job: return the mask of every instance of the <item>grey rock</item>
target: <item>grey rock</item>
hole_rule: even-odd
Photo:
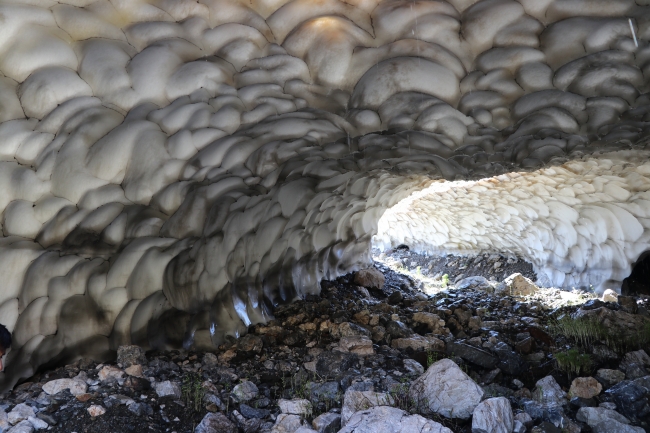
[[[481,276],[471,276],[473,277],[468,277],[461,280],[455,284],[456,288],[461,290],[470,289],[480,290],[493,291],[493,287],[487,279]]]
[[[287,414],[282,413],[278,416],[274,425],[270,433],[295,433],[299,428],[303,427],[307,427],[299,415]]]
[[[407,326],[403,323],[399,321],[392,320],[386,325],[386,330],[391,337],[396,338],[404,338],[409,337],[413,335],[413,331]]]
[[[141,347],[134,345],[128,345],[124,346],[119,346],[117,350],[117,363],[122,365],[123,368],[127,368],[133,365],[147,365],[147,359],[145,355],[145,351]]]
[[[224,411],[226,408],[226,406],[219,397],[212,393],[206,393],[203,398],[203,401],[207,404],[214,404],[220,410]]]
[[[600,423],[593,427],[592,431],[595,433],[645,433],[645,430],[642,428],[624,424],[617,421],[613,419],[609,419]]]
[[[463,343],[451,342],[447,342],[446,349],[447,354],[454,356],[458,356],[464,360],[472,363],[486,369],[494,369],[499,361],[497,357],[485,350]]]
[[[424,373],[424,367],[418,362],[412,359],[404,359],[403,362],[404,368],[411,374],[416,375],[420,375]]]
[[[341,415],[336,413],[328,412],[320,415],[313,420],[312,423],[313,428],[319,433],[333,433],[338,432],[341,427]]]
[[[358,364],[358,356],[354,354],[336,351],[332,352],[323,352],[317,356],[316,363],[316,372],[321,375],[330,377],[339,375],[349,370]]]
[[[244,381],[234,387],[232,391],[232,395],[237,402],[245,402],[253,399],[258,396],[259,391],[256,385],[249,381]]]
[[[525,277],[521,273],[516,273],[509,276],[503,281],[507,289],[508,293],[512,296],[529,296],[537,292],[539,289],[531,280]]]
[[[263,345],[263,341],[260,337],[250,334],[248,334],[241,338],[237,342],[237,350],[242,352],[249,353],[258,353],[262,351]]]
[[[413,336],[405,338],[396,338],[392,340],[391,347],[403,350],[409,348],[415,351],[435,351],[437,352],[444,351],[445,347],[445,343],[441,340],[431,335],[423,336],[415,334]]]
[[[223,413],[208,413],[202,420],[196,428],[194,432],[197,433],[238,433],[238,429]]]
[[[409,393],[410,398],[417,402],[421,408],[437,413],[448,418],[455,418],[468,419],[481,400],[485,392],[450,359],[443,359],[431,365],[425,373],[412,383]]]
[[[51,395],[55,395],[64,390],[68,389],[74,396],[86,393],[87,388],[87,384],[83,381],[78,379],[57,379],[48,382],[43,385],[43,391],[47,394]]]
[[[513,428],[512,433],[526,433],[527,429],[525,425],[519,421],[517,420],[515,420],[513,426]]]
[[[625,373],[619,370],[605,369],[599,369],[596,374],[596,379],[603,384],[604,388],[609,388],[619,383],[625,379]]]
[[[160,397],[164,397],[171,396],[177,399],[181,399],[181,390],[178,384],[174,382],[168,381],[159,382],[154,385],[155,393]]]
[[[621,382],[609,389],[604,393],[608,399],[616,404],[619,411],[632,421],[639,421],[650,413],[650,406],[648,402],[646,389],[629,380],[626,380]]]
[[[310,390],[310,394],[312,401],[317,401],[332,400],[336,399],[340,391],[340,386],[338,382],[333,381],[329,381],[321,384],[309,383]]]
[[[367,410],[356,412],[345,426],[338,433],[411,433],[416,432],[439,433],[453,433],[451,430],[431,420],[429,420],[419,415],[409,415],[408,413],[396,408],[385,406],[379,406]]]
[[[345,337],[349,337],[360,336],[370,337],[371,335],[370,331],[354,323],[348,322],[343,322],[336,328],[331,329],[337,329],[333,332],[333,336],[337,338]]]
[[[514,418],[511,406],[509,400],[504,397],[497,397],[484,400],[478,405],[473,412],[472,425],[472,433],[511,433],[514,427]]]
[[[547,376],[537,381],[535,390],[533,394],[535,400],[543,404],[553,404],[562,405],[567,403],[567,395],[552,376]]]
[[[349,420],[356,412],[378,406],[385,406],[394,404],[394,399],[389,394],[370,391],[357,391],[349,389],[345,392],[341,413],[341,425],[345,426]]]
[[[35,410],[28,405],[24,403],[20,403],[15,406],[7,415],[8,422],[13,425],[17,424],[24,420],[26,420],[30,417],[35,417]]]
[[[531,427],[533,424],[533,420],[531,416],[525,412],[519,412],[521,413],[517,413],[514,417],[514,420],[517,421],[521,422],[525,427]]]
[[[506,344],[502,342],[498,342],[493,349],[499,359],[498,368],[508,374],[515,376],[521,374],[524,369],[525,364],[522,358]]]
[[[128,410],[133,413],[137,416],[149,416],[153,415],[153,408],[146,403],[140,402],[136,402],[128,405]]]
[[[27,419],[32,425],[35,430],[41,430],[49,428],[49,424],[43,420],[36,417],[31,416]]]
[[[26,420],[23,420],[8,430],[7,429],[7,433],[33,433],[34,429],[34,428],[30,422]]]
[[[587,423],[587,424],[592,427],[606,420],[612,419],[623,424],[629,424],[629,420],[624,416],[613,410],[600,407],[585,407],[578,410],[576,414],[576,420]]]
[[[382,289],[385,283],[385,278],[383,274],[377,269],[375,267],[362,270],[355,273],[354,280],[355,284],[359,285],[363,287],[370,288]]]
[[[258,409],[242,403],[239,407],[240,413],[246,418],[256,418],[261,419],[265,418],[270,415],[270,411],[265,409]]]
[[[281,413],[286,414],[300,415],[305,416],[311,414],[312,410],[312,405],[310,401],[305,399],[296,399],[290,400],[280,399],[278,403]]]

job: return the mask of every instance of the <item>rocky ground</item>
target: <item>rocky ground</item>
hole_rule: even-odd
[[[480,433],[639,432],[650,431],[650,358],[643,350],[650,346],[650,317],[647,299],[608,293],[602,300],[589,293],[537,288],[526,276],[535,279],[530,265],[515,258],[494,256],[430,258],[401,249],[377,255],[376,268],[322,283],[322,294],[277,309],[271,323],[252,326],[245,337],[224,343],[216,353],[172,352],[146,354],[136,346],[121,347],[115,363],[99,364],[88,359],[40,374],[0,397],[0,433],[28,433],[38,429],[64,433],[155,432],[200,433],[271,432],[275,433],[392,432]],[[513,270],[525,274],[512,276]]]

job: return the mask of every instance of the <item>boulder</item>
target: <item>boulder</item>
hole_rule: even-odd
[[[391,345],[393,348],[405,350],[405,349],[410,348],[415,351],[425,350],[426,351],[445,351],[445,343],[441,340],[432,336],[421,336],[417,334],[407,338],[399,338],[392,340]]]
[[[249,381],[245,381],[233,387],[232,394],[233,398],[238,402],[245,402],[251,400],[257,396],[259,392],[257,386],[253,383]]]
[[[380,393],[372,391],[357,391],[353,389],[348,389],[345,394],[341,411],[341,425],[345,426],[354,413],[377,406],[384,406],[394,404],[394,399],[389,395],[385,393]]]
[[[592,377],[579,377],[573,380],[569,392],[569,397],[579,397],[587,399],[591,398],[599,394],[602,390],[602,386],[597,380]]]
[[[144,349],[139,346],[133,345],[126,345],[124,346],[119,346],[117,350],[117,363],[121,364],[122,368],[127,368],[133,365],[147,365],[147,360]]]
[[[124,372],[119,368],[111,366],[105,366],[99,371],[98,376],[99,380],[104,381],[115,379],[115,380],[120,379],[124,376]]]
[[[237,350],[241,352],[248,353],[258,353],[262,351],[263,345],[263,341],[260,337],[250,334],[248,334],[243,337],[237,341]]]
[[[339,350],[346,352],[353,353],[361,356],[372,355],[375,353],[373,347],[373,343],[371,339],[365,336],[352,336],[350,337],[342,337],[339,342]]]
[[[419,415],[409,415],[408,413],[396,408],[385,406],[380,406],[357,412],[352,416],[347,424],[337,433],[364,433],[368,432],[377,433],[411,433],[416,432],[439,433],[453,433],[451,430],[438,423],[427,419]]]
[[[542,379],[538,380],[536,384],[536,388],[533,394],[534,399],[540,403],[548,405],[562,405],[567,403],[567,395],[552,376],[547,376]]]
[[[312,410],[312,405],[310,401],[305,399],[295,399],[291,400],[281,399],[277,402],[282,414],[289,414],[305,416],[311,414]]]
[[[436,334],[445,334],[448,332],[445,328],[445,321],[436,314],[431,313],[427,312],[415,312],[412,318],[415,323],[419,323],[427,325],[431,333]]]
[[[621,382],[609,389],[604,393],[608,399],[615,403],[620,413],[624,415],[632,421],[638,421],[650,414],[650,406],[647,397],[647,390],[643,387],[629,380],[626,380]]]
[[[624,380],[625,380],[625,375],[622,371],[618,370],[608,369],[599,369],[596,374],[596,378],[606,387],[608,388],[613,386]]]
[[[645,430],[641,427],[637,427],[621,423],[613,419],[608,419],[594,426],[592,430],[593,433],[645,433]]]
[[[341,427],[341,415],[336,413],[331,412],[327,412],[320,415],[313,420],[312,423],[313,428],[319,433],[334,433],[338,432]]]
[[[410,398],[417,402],[421,407],[449,418],[455,418],[468,419],[481,401],[484,391],[450,359],[443,359],[431,365],[425,373],[412,383],[409,392]]]
[[[46,393],[50,395],[54,395],[66,389],[69,389],[72,395],[80,395],[86,393],[87,387],[86,383],[79,379],[57,379],[48,382],[44,384],[42,389]]]
[[[383,289],[385,282],[385,277],[380,271],[373,267],[356,272],[354,278],[354,283],[363,287],[370,288]]]
[[[92,405],[86,409],[88,413],[91,417],[95,417],[103,415],[106,413],[106,409],[103,407],[99,405]]]
[[[457,356],[471,363],[486,369],[491,369],[495,368],[499,361],[497,357],[485,350],[465,343],[452,342],[448,342],[446,346],[446,353],[452,356]]]
[[[613,410],[600,407],[583,407],[578,410],[576,414],[576,420],[587,423],[591,428],[606,420],[612,419],[623,424],[629,424],[629,420],[624,416]]]
[[[164,382],[159,382],[154,385],[155,391],[158,397],[164,397],[171,396],[177,399],[181,399],[181,390],[178,384],[174,382],[168,381],[162,381]]]
[[[26,404],[20,403],[15,406],[7,415],[7,418],[10,424],[14,425],[19,423],[24,420],[26,420],[30,417],[35,416],[35,412],[33,408]]]
[[[209,413],[205,415],[194,431],[196,433],[238,433],[238,429],[236,425],[231,422],[223,413]]]
[[[618,301],[618,293],[611,289],[606,289],[603,293],[602,297],[602,301],[605,302],[610,302],[617,303]]]
[[[278,416],[274,425],[270,433],[294,433],[302,427],[308,427],[304,422],[299,415],[287,414],[282,413]]]
[[[480,403],[475,409],[473,413],[472,424],[472,433],[511,433],[514,427],[514,417],[510,403],[508,399],[504,397],[488,398]]]
[[[512,296],[529,296],[537,292],[539,289],[531,280],[525,277],[519,273],[515,273],[506,278],[504,281],[507,293],[508,293]]]
[[[457,283],[455,285],[456,288],[462,290],[470,289],[479,290],[484,290],[489,292],[493,292],[493,287],[490,283],[485,277],[479,276],[471,276],[473,277],[468,277],[461,280]]]

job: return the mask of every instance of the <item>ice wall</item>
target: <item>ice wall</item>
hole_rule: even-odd
[[[643,252],[650,250],[650,164],[648,151],[626,150],[603,155],[598,158],[586,157],[562,165],[530,172],[510,173],[478,181],[438,182],[413,194],[385,212],[378,222],[378,233],[373,239],[374,245],[383,249],[405,244],[420,252],[434,253],[472,254],[488,251],[498,251],[524,257],[534,265],[541,285],[568,288],[592,288],[598,292],[611,288],[620,292],[622,280],[631,274],[631,266]]]
[[[644,147],[649,132],[650,8],[648,0],[456,0],[444,1],[308,0],[57,0],[0,1],[0,207],[3,236],[0,240],[0,320],[14,332],[15,343],[0,381],[6,387],[43,365],[80,356],[107,357],[119,344],[134,343],[155,349],[189,344],[204,348],[269,316],[270,306],[318,291],[319,278],[336,276],[368,263],[367,248],[383,211],[435,179],[473,179],[560,164],[597,151]],[[633,41],[628,19],[632,20],[639,47]]]

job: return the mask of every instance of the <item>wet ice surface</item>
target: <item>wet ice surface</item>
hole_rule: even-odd
[[[0,33],[0,209],[2,213],[0,318],[16,339],[0,382],[7,387],[49,362],[62,362],[84,356],[108,360],[120,344],[136,343],[148,348],[213,347],[226,337],[242,335],[248,324],[268,321],[272,307],[318,292],[321,278],[332,279],[370,263],[369,245],[383,211],[436,180],[476,179],[564,164],[565,184],[580,178],[582,196],[572,187],[551,192],[554,175],[542,174],[541,184],[527,192],[547,213],[510,206],[493,214],[500,222],[453,234],[450,243],[473,247],[478,234],[503,240],[503,234],[524,229],[538,237],[517,236],[515,242],[531,248],[525,256],[555,284],[617,285],[647,244],[649,159],[643,149],[648,140],[649,7],[630,1],[528,1],[498,0],[433,2],[247,1],[183,1],[66,3],[47,1],[0,4],[4,24]],[[519,195],[510,176],[496,190],[506,201]],[[589,211],[575,213],[555,203],[572,208],[570,193]],[[459,206],[471,215],[478,209],[471,200]],[[425,243],[438,246],[439,236],[430,236]],[[628,19],[632,20],[639,46],[634,42]],[[503,241],[491,249],[503,251]]]

